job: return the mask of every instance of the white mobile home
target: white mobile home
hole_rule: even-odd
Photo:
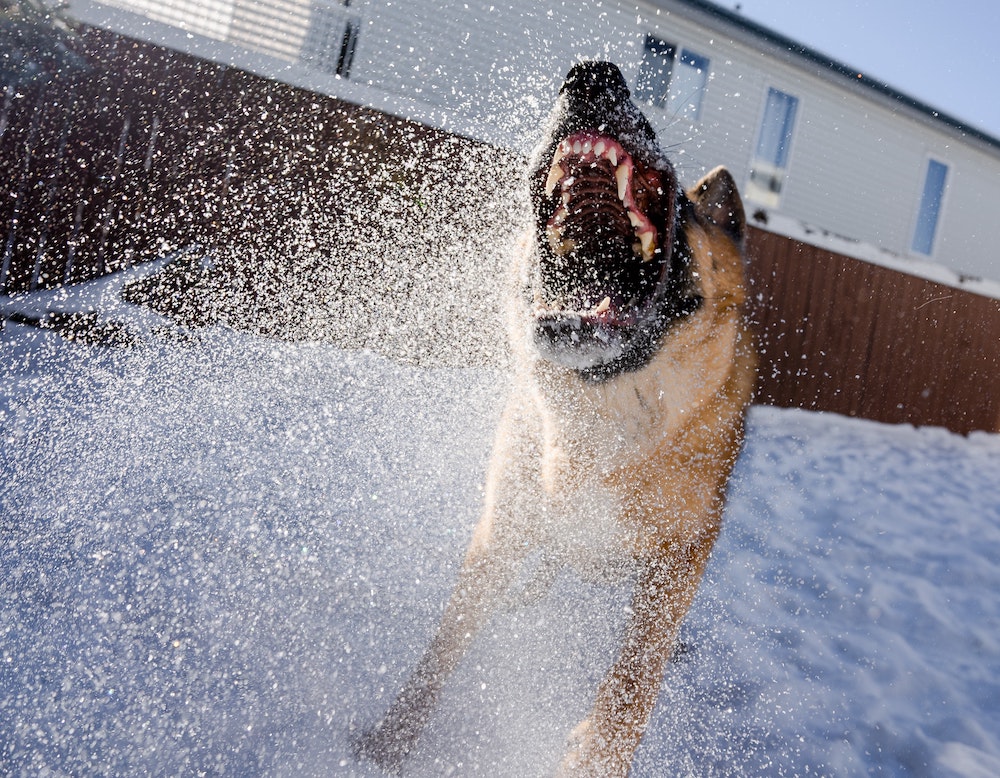
[[[716,164],[726,164],[741,183],[751,213],[789,218],[896,255],[904,262],[930,259],[959,273],[1000,281],[1000,220],[994,217],[1000,198],[1000,141],[827,57],[704,0],[569,3],[557,0],[456,1],[336,0],[72,0],[70,12],[83,21],[456,132],[526,151],[566,69],[580,58],[605,58],[619,63],[688,183]]]

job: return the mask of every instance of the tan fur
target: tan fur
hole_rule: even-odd
[[[742,314],[744,296],[742,255],[737,240],[743,231],[743,210],[728,172],[717,168],[689,191],[697,216],[686,227],[703,304],[697,312],[671,326],[650,364],[603,382],[586,382],[575,373],[536,357],[523,334],[523,313],[516,320],[512,346],[516,373],[510,398],[496,435],[483,513],[436,636],[386,717],[360,744],[361,751],[397,771],[429,715],[440,688],[512,580],[527,549],[542,545],[550,557],[594,577],[626,569],[637,576],[631,611],[619,656],[601,683],[589,715],[574,729],[557,774],[579,776],[624,776],[648,722],[682,619],[690,606],[720,526],[726,483],[741,446],[743,416],[754,385],[755,357]]]

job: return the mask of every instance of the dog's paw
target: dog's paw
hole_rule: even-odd
[[[412,747],[412,742],[403,737],[383,720],[379,724],[363,733],[352,741],[354,755],[359,761],[366,760],[375,764],[388,774],[395,776],[401,775],[403,763]]]
[[[560,764],[556,774],[560,778],[626,778],[629,768],[629,762],[616,753],[610,740],[599,732],[592,719],[588,717],[573,730],[568,740],[567,750]]]

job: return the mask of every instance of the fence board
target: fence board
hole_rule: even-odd
[[[825,410],[892,423],[935,424],[965,433],[975,430],[1000,431],[1000,301],[832,253],[757,229],[751,229],[748,249],[751,297],[750,317],[758,329],[761,355],[758,402]]]

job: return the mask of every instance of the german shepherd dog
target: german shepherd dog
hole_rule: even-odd
[[[567,776],[624,776],[648,723],[665,669],[719,531],[727,482],[741,445],[744,415],[755,381],[755,354],[742,317],[744,210],[731,175],[717,167],[685,194],[647,119],[632,102],[620,70],[609,62],[585,62],[570,70],[527,171],[533,225],[516,254],[511,313],[515,381],[496,436],[488,477],[483,511],[436,635],[384,718],[357,742],[358,752],[397,774],[424,726],[441,688],[496,605],[504,599],[530,549],[541,549],[545,567],[569,564],[587,576],[623,570],[635,583],[620,653],[601,682],[589,714],[573,729],[557,772]]]

